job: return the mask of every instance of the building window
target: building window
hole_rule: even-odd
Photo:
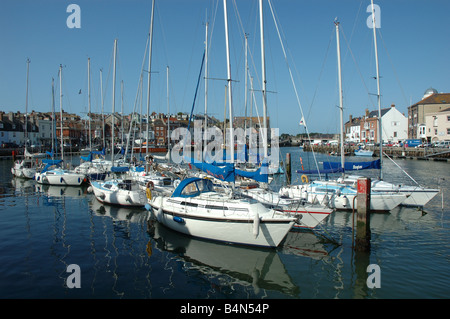
[[[436,129],[434,129],[434,135],[438,136],[436,135],[438,135],[438,130]]]
[[[393,137],[396,138],[397,136],[397,132],[393,132]]]
[[[450,128],[447,128],[447,135],[450,135]]]
[[[447,115],[447,121],[450,122],[450,115]]]

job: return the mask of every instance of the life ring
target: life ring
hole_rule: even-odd
[[[308,183],[308,177],[306,175],[302,175],[301,177],[301,181],[304,183]]]
[[[153,190],[154,188],[154,183],[151,181],[149,181],[146,186],[147,188],[148,189]]]
[[[177,188],[180,183],[180,181],[181,180],[178,179],[174,180],[173,184],[174,188]]]

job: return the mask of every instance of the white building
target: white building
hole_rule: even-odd
[[[408,138],[408,120],[406,116],[396,109],[394,104],[392,104],[390,109],[383,109],[382,116],[382,138],[383,142],[397,142],[402,141]]]

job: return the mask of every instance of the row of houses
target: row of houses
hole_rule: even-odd
[[[147,117],[136,113],[123,116],[119,113],[104,115],[92,113],[83,118],[76,114],[62,112],[62,122],[60,113],[45,113],[33,111],[29,114],[0,111],[0,144],[11,143],[21,146],[27,143],[27,145],[48,146],[52,145],[52,141],[57,141],[58,145],[61,141],[61,132],[64,146],[83,148],[90,144],[110,146],[111,137],[114,132],[114,142],[118,144],[126,142],[130,135],[134,141],[140,142],[147,141],[156,146],[167,146],[169,128],[171,132],[180,127],[188,127],[189,115],[182,113],[171,115],[152,113],[147,122]],[[248,118],[234,117],[234,122],[236,127],[252,126],[256,132],[260,127],[262,119],[257,117]],[[208,115],[208,126],[215,126],[222,128],[224,123]],[[192,120],[204,122],[204,115],[194,115]],[[270,121],[268,117],[266,126],[270,128]],[[191,125],[192,132],[195,125]],[[114,131],[112,129],[114,121]]]
[[[436,89],[431,88],[426,90],[422,99],[418,102],[408,107],[408,117],[397,110],[393,103],[391,107],[381,109],[381,116],[382,140],[385,144],[390,142],[394,143],[403,141],[407,139],[419,139],[425,142],[432,143],[446,140],[450,140],[450,93],[438,93]],[[378,138],[379,122],[378,110],[370,112],[367,108],[364,115],[359,117],[354,117],[350,114],[349,121],[344,124],[345,136],[345,140],[349,142],[354,142],[379,143]]]

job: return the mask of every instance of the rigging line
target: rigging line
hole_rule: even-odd
[[[390,55],[388,51],[380,30],[378,30],[378,33],[381,39],[387,55],[394,73],[399,86],[402,92],[403,98],[405,99],[406,105],[408,105],[408,101],[405,94],[404,90],[401,84],[397,73],[395,69]]]
[[[138,102],[141,91],[141,82],[143,81],[143,77],[144,69],[147,53],[149,40],[150,38],[150,34],[148,34],[143,59],[141,66],[141,70],[137,87],[137,89],[134,106],[133,109],[132,121],[134,117],[134,113],[136,112],[136,107],[138,106]],[[129,139],[131,136],[131,131],[134,125],[130,125],[129,131],[127,144],[125,152],[127,152],[124,154],[128,154]],[[142,120],[140,117],[140,121]],[[136,125],[136,124],[137,123],[133,124]]]
[[[351,49],[348,42],[342,27],[341,25],[340,29],[344,38],[345,42],[350,53],[356,66],[358,73],[359,74],[365,88],[369,97],[370,97],[370,93],[368,88],[364,80],[361,72],[358,65],[352,50]],[[372,107],[376,107],[375,106],[373,102],[372,99],[369,98],[370,103],[371,101]]]
[[[332,30],[329,41],[328,46],[326,50],[325,57],[322,64],[321,70],[320,70],[318,82],[315,89],[310,106],[310,107],[308,114],[308,118],[309,116],[316,97],[320,81],[323,73],[328,55],[329,50],[331,46],[332,41],[335,31],[333,28]]]
[[[193,103],[189,120],[187,129],[188,133],[190,130],[190,126],[193,114],[195,104],[197,95],[200,82],[202,72],[204,64],[205,57],[205,53],[207,52],[204,51],[202,59],[200,71],[198,77],[197,84],[195,92],[194,99]]]
[[[404,170],[390,157],[384,152],[382,153],[388,158],[401,170],[413,181],[419,186],[422,186],[419,183]]]
[[[282,49],[291,79],[291,80],[294,90],[299,107],[302,117],[304,120],[304,116],[298,93],[293,77],[291,67],[290,69],[289,63],[287,59],[286,53],[281,37],[276,19],[272,5],[271,0],[268,1],[272,14],[272,16],[274,20],[274,22],[278,35],[282,48]],[[312,149],[313,157],[319,173],[319,178],[321,178],[321,176],[316,157],[314,150]],[[310,139],[309,130],[308,131],[306,120],[304,124],[308,137],[308,139]]]

